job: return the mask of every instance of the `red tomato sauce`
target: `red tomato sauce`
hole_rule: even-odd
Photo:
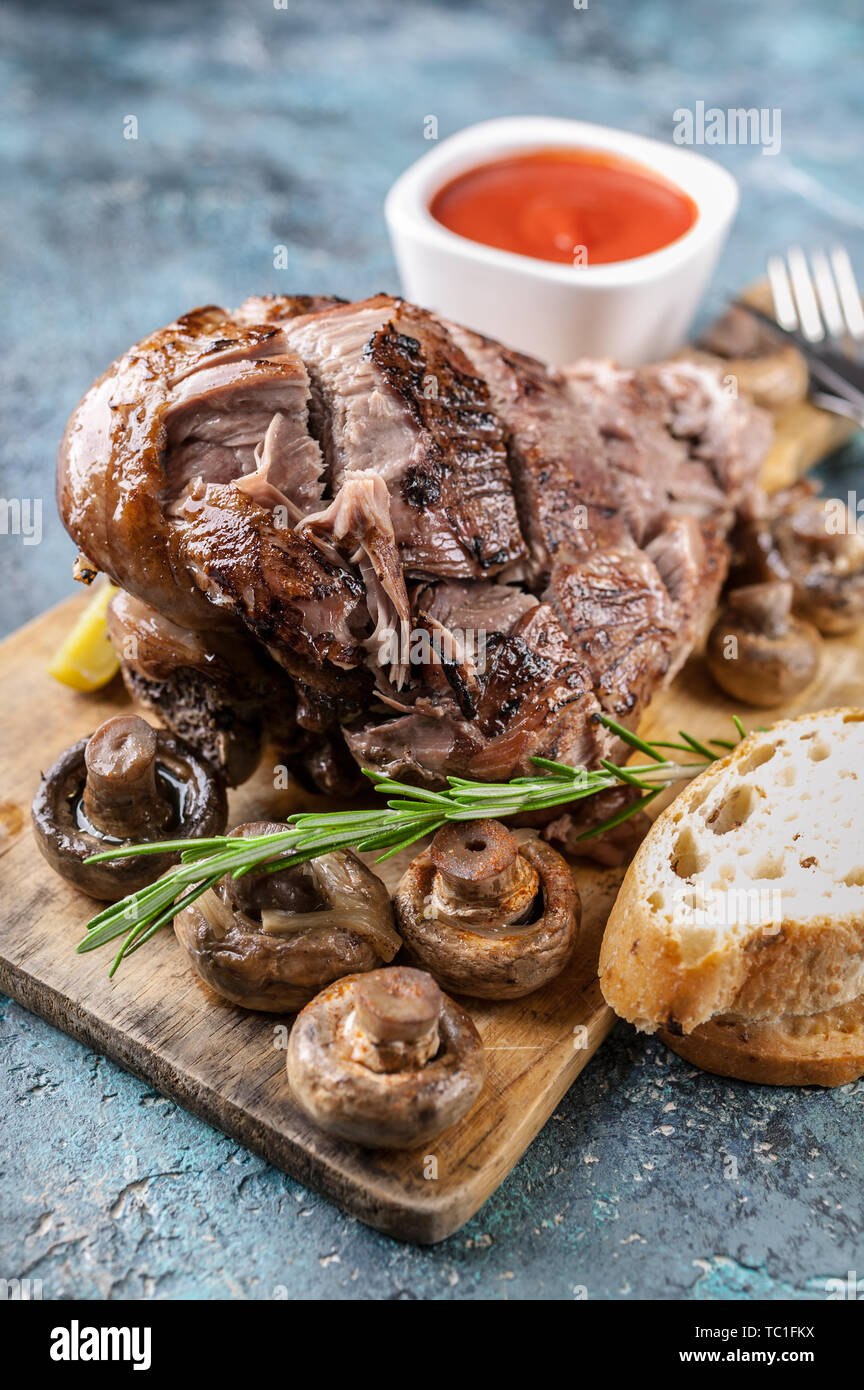
[[[641,165],[604,151],[553,147],[511,156],[470,169],[453,179],[435,194],[429,207],[432,216],[451,231],[485,245],[547,261],[593,265],[629,260],[665,247],[691,229],[699,212],[691,199],[675,185]]]

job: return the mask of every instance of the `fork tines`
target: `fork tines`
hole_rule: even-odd
[[[781,256],[769,257],[767,267],[773,298],[776,321],[789,332],[799,331],[809,342],[818,343],[828,339],[841,340],[848,336],[857,345],[864,343],[864,309],[849,255],[843,247],[834,247],[828,254],[822,249],[812,252],[809,262],[801,246],[789,247],[785,261]]]

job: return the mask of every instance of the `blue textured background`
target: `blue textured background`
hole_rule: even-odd
[[[53,512],[53,457],[66,416],[91,378],[134,339],[199,302],[237,303],[251,291],[326,290],[354,296],[397,286],[380,210],[391,179],[424,150],[423,118],[436,114],[441,138],[478,118],[541,112],[586,118],[670,139],[675,108],[706,105],[781,107],[783,151],[774,159],[748,147],[711,150],[741,181],[743,207],[715,281],[713,300],[760,273],[766,253],[798,237],[809,245],[841,238],[864,268],[860,0],[709,4],[709,0],[593,0],[579,12],[566,0],[478,4],[274,3],[27,3],[3,5],[0,35],[0,232],[6,276],[0,364],[0,495],[45,498],[43,544],[0,535],[0,632],[8,631],[69,591],[72,550]],[[619,1027],[509,1179],[465,1230],[433,1250],[412,1249],[374,1234],[15,1005],[0,998],[0,1277],[42,1278],[45,1297],[569,1298],[582,1285],[591,1298],[823,1298],[825,1279],[863,1268],[861,1083],[833,1092],[754,1089],[702,1076],[657,1045]],[[850,450],[832,466],[832,483],[854,486],[860,453]],[[290,269],[273,270],[274,246],[287,245]],[[126,116],[138,117],[139,140],[123,140]]]

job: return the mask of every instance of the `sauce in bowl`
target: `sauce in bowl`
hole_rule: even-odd
[[[693,200],[675,185],[642,165],[601,150],[573,148],[552,148],[520,153],[472,168],[448,182],[432,198],[429,210],[434,219],[454,233],[489,246],[541,260],[589,266],[629,260],[660,249],[678,239],[693,226],[699,213]]]

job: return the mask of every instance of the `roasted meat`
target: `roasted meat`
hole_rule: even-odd
[[[495,781],[532,773],[531,756],[539,755],[578,765],[590,765],[609,750],[609,740],[599,719],[601,711],[593,692],[590,672],[580,660],[550,606],[510,587],[482,581],[443,582],[421,587],[413,594],[417,629],[430,635],[426,650],[411,663],[418,695],[414,711],[345,734],[350,749],[361,763],[392,775],[437,783],[447,773]]]
[[[334,794],[350,787],[354,762],[434,786],[449,774],[496,780],[530,772],[536,754],[587,765],[616,750],[601,715],[634,725],[652,693],[678,669],[700,634],[724,579],[728,527],[754,491],[770,428],[761,412],[728,394],[711,368],[683,361],[629,371],[595,362],[557,371],[387,294],[356,303],[309,296],[252,297],[236,311],[198,309],[126,352],[89,391],[71,418],[60,452],[57,495],[64,521],[92,570],[104,570],[125,592],[112,606],[111,625],[130,689],[237,781],[247,774],[266,738],[281,746],[290,765]],[[137,635],[144,643],[124,652],[123,639]]]
[[[132,697],[158,714],[162,722],[219,768],[230,786],[245,782],[258,764],[265,734],[280,748],[297,748],[301,733],[296,722],[296,695],[291,679],[260,644],[240,633],[194,631],[182,628],[133,595],[120,590],[108,607],[108,633],[121,660],[123,679]]]
[[[370,300],[287,321],[284,330],[287,340],[302,356],[313,383],[330,486],[334,495],[354,473],[372,471],[383,477],[389,491],[392,524],[405,572],[411,576],[469,577],[493,574],[526,555],[510,481],[502,426],[492,410],[486,381],[473,373],[469,362],[442,323],[430,314],[384,294]]]

